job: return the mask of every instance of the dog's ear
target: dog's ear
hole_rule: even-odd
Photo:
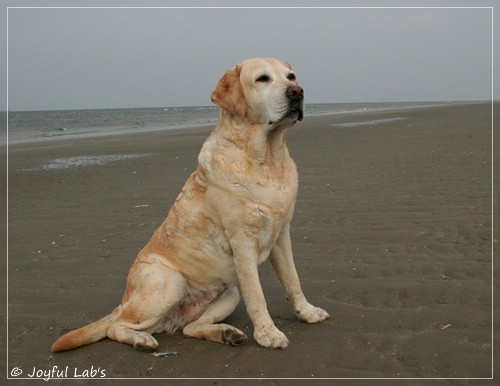
[[[218,82],[216,89],[212,92],[211,97],[212,102],[233,114],[244,117],[247,112],[247,104],[240,78],[241,67],[238,65],[227,71]]]

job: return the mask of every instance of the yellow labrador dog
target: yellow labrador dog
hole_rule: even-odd
[[[221,322],[232,313],[239,301],[239,284],[254,330],[254,339],[263,347],[286,348],[290,341],[274,324],[268,312],[258,273],[258,265],[269,258],[299,319],[309,323],[321,322],[329,317],[327,312],[310,304],[303,294],[293,259],[289,230],[297,194],[298,180],[296,167],[290,156],[285,142],[287,129],[303,118],[303,89],[298,85],[295,74],[287,63],[274,59],[255,58],[243,62],[227,71],[220,80],[210,99],[221,108],[218,124],[201,148],[197,170],[191,175],[164,221],[138,255],[129,272],[126,289],[121,304],[110,314],[100,320],[62,336],[52,346],[52,352],[68,350],[95,342],[106,337],[145,350],[156,350],[159,344],[151,334],[183,329],[183,335],[236,346],[244,344],[248,337],[237,328]]]

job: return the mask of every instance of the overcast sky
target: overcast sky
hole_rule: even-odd
[[[333,9],[146,9],[115,8],[111,9],[9,8],[8,13],[8,110],[29,110],[210,105],[210,94],[224,71],[245,58],[257,56],[272,56],[291,62],[305,91],[307,103],[451,100],[490,100],[492,93],[492,9],[383,8]],[[35,5],[52,6],[91,5],[111,6],[130,5],[173,5],[158,1],[2,1],[7,6]],[[493,1],[432,1],[431,5],[448,5],[491,6]],[[424,5],[420,1],[391,1],[393,5]],[[346,5],[340,2],[311,2],[306,4]],[[364,3],[374,6],[388,3],[372,1]],[[219,5],[225,2],[208,2],[203,5]]]

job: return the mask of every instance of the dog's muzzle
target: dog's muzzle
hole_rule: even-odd
[[[303,89],[299,86],[289,86],[286,91],[286,95],[289,100],[289,114],[287,115],[292,115],[298,113],[298,119],[300,122],[303,118],[303,105],[304,93]]]

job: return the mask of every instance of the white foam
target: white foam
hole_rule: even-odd
[[[93,166],[100,166],[108,164],[108,163],[141,158],[151,154],[116,154],[114,155],[83,156],[57,158],[35,168],[34,168],[24,170],[47,170],[45,171]]]
[[[342,123],[335,124],[336,127],[347,128],[363,126],[368,126],[377,125],[390,122],[409,119],[408,118],[404,118],[400,117],[401,118],[390,118],[374,120],[365,121],[361,121]]]

